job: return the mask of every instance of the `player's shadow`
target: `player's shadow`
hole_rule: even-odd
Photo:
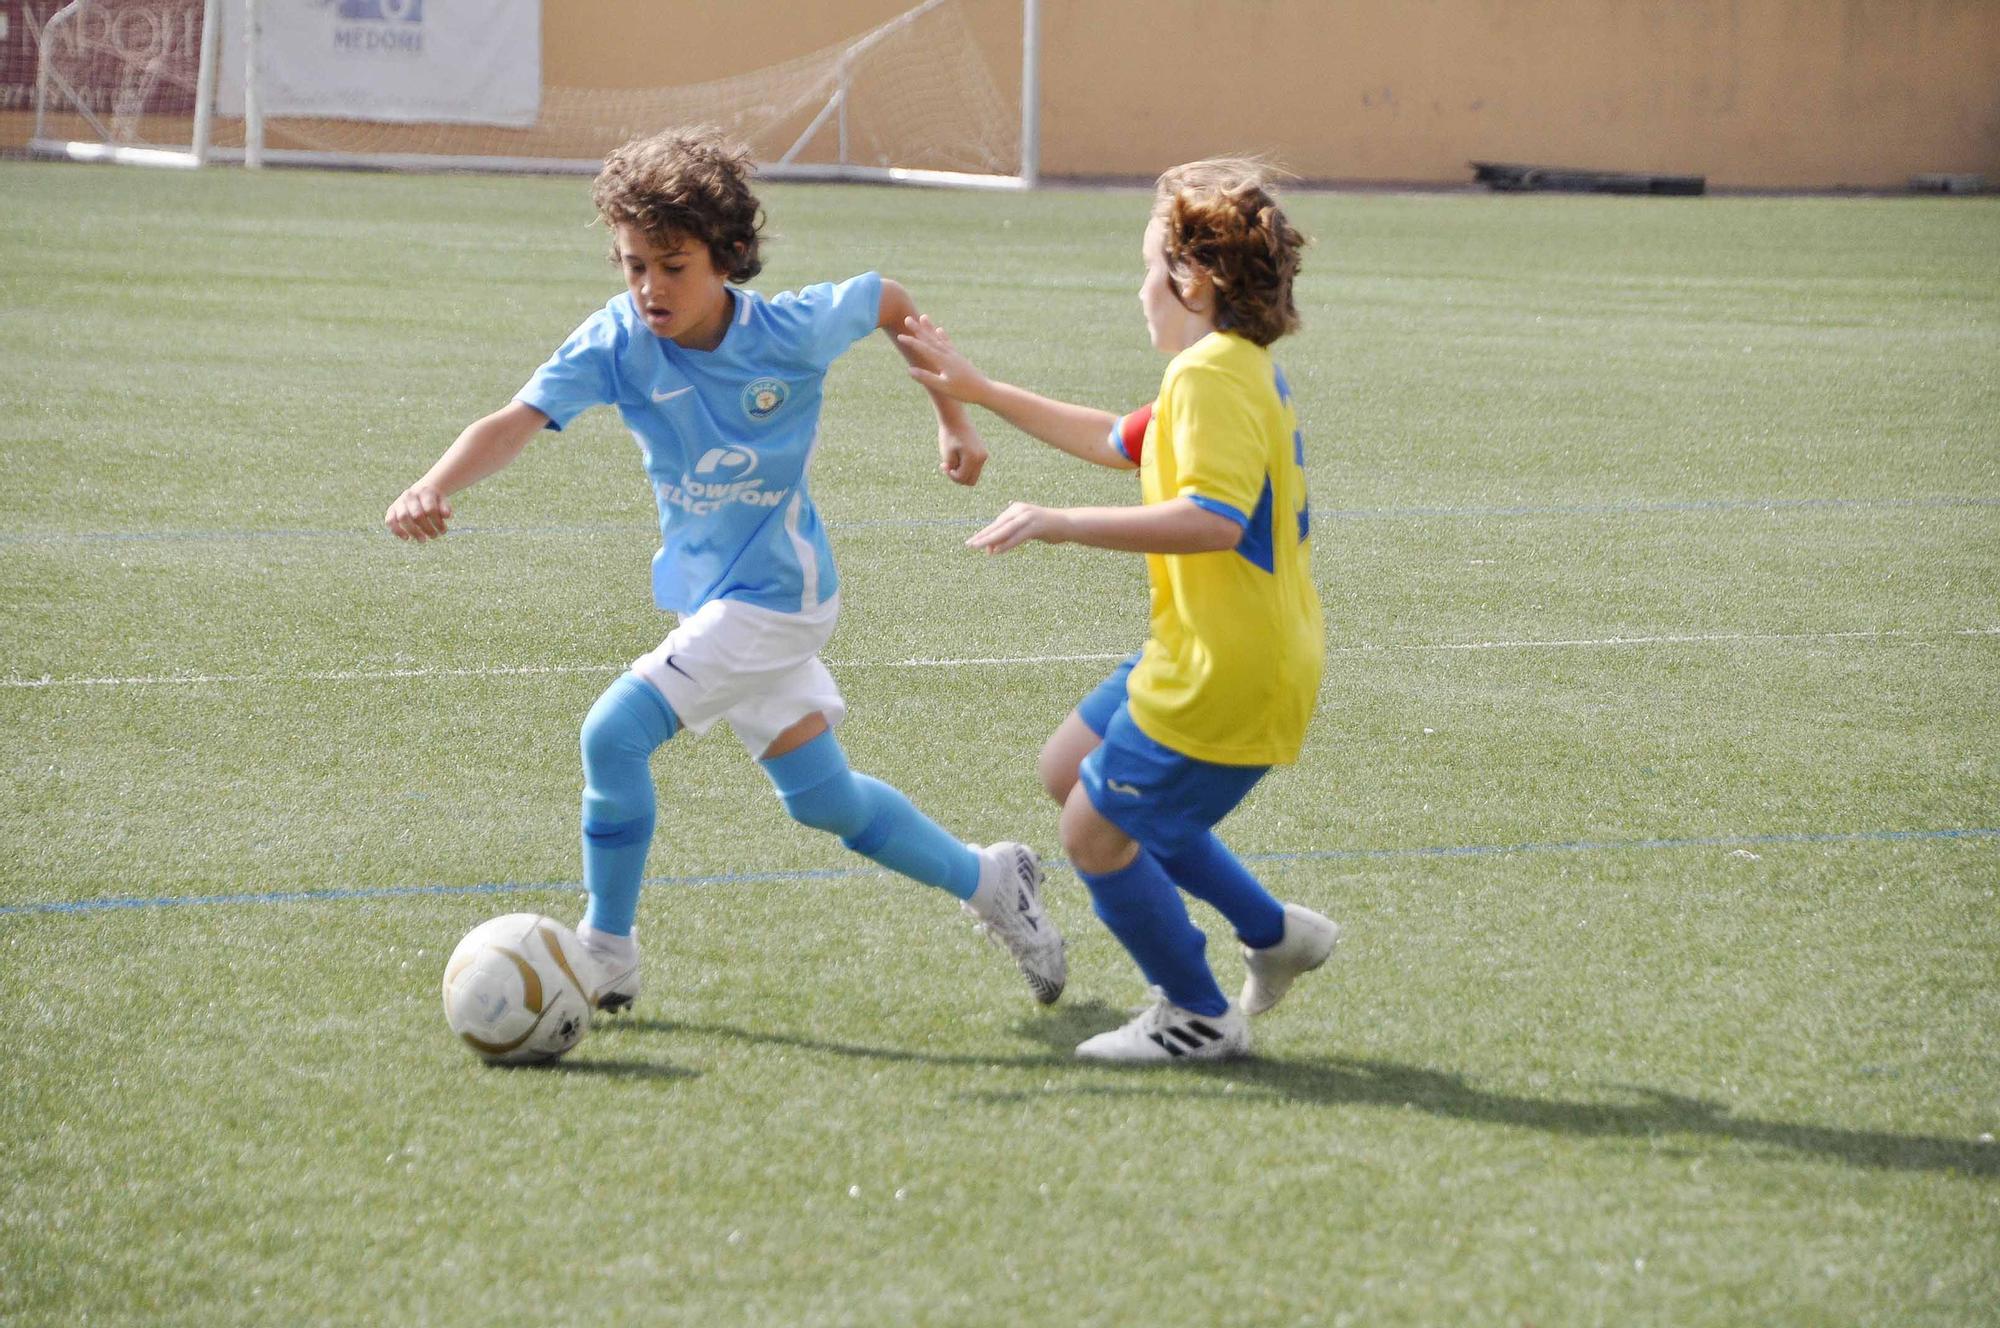
[[[2000,1145],[1969,1140],[1817,1126],[1735,1116],[1726,1104],[1640,1085],[1608,1084],[1611,1100],[1586,1101],[1530,1096],[1479,1087],[1463,1074],[1381,1060],[1333,1057],[1304,1059],[1261,1059],[1160,1069],[1181,1083],[1180,1094],[1230,1098],[1237,1101],[1277,1098],[1317,1105],[1359,1105],[1425,1112],[1436,1116],[1579,1136],[1652,1140],[1675,1135],[1702,1135],[1825,1157],[1853,1166],[1890,1170],[1955,1172],[1980,1179],[2000,1179]],[[1073,1091],[1082,1095],[1115,1095],[1157,1091],[1159,1072],[1133,1071],[1149,1083],[1077,1085]],[[975,1095],[983,1099],[1026,1099],[1036,1094],[991,1092]]]
[[[635,1029],[787,1047],[874,1062],[1033,1069],[1046,1076],[1040,1089],[976,1091],[965,1095],[970,1101],[1015,1103],[1059,1097],[1173,1096],[1227,1098],[1233,1102],[1279,1099],[1314,1106],[1369,1106],[1574,1136],[1652,1141],[1678,1136],[1704,1136],[1821,1157],[1856,1167],[1903,1171],[1953,1172],[1980,1179],[2000,1179],[2000,1145],[1940,1137],[1826,1127],[1735,1116],[1724,1103],[1642,1086],[1609,1084],[1608,1101],[1540,1097],[1481,1087],[1460,1073],[1364,1058],[1258,1059],[1203,1065],[1116,1070],[1075,1061],[1072,1048],[1083,1038],[1124,1021],[1130,1012],[1091,1000],[1024,1018],[1015,1027],[1020,1035],[1047,1048],[1024,1056],[947,1053],[840,1042],[792,1033],[672,1020],[628,1020]]]
[[[701,1078],[701,1071],[674,1064],[630,1059],[585,1059],[570,1055],[554,1061],[501,1067],[511,1071],[527,1073],[538,1072],[572,1075],[587,1075],[610,1079],[669,1080],[688,1080]]]
[[[567,1067],[571,1072],[610,1078],[626,1078],[656,1080],[689,1080],[701,1078],[701,1072],[684,1066],[631,1060],[578,1060]]]
[[[1100,1001],[1075,1002],[1022,1019],[1016,1031],[1049,1045],[1046,1051],[1013,1056],[972,1053],[950,1053],[842,1042],[775,1031],[746,1029],[730,1025],[660,1019],[624,1018],[620,1026],[634,1030],[725,1039],[763,1045],[782,1046],[859,1060],[983,1068],[1088,1069],[1074,1060],[1073,1047],[1078,1041],[1128,1018],[1130,1013]]]

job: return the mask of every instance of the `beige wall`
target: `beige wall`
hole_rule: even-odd
[[[1718,186],[1900,186],[1915,172],[1980,172],[2000,181],[2000,0],[1043,0],[1043,169],[1050,175],[1147,176],[1179,160],[1223,150],[1268,150],[1311,179],[1463,182],[1471,158],[1705,174]],[[572,86],[622,86],[720,77],[816,48],[901,12],[907,0],[766,0],[729,4],[660,0],[545,0],[545,81]],[[997,75],[1011,84],[1021,45],[1019,0],[960,0]]]
[[[1464,180],[1469,158],[1701,174],[1724,186],[1901,185],[1913,172],[1980,171],[2000,177],[2000,4],[1993,0],[1220,0],[1050,0],[1046,7],[1045,167],[1052,172],[1144,173],[1174,159],[1235,147],[1270,148],[1308,177],[1374,180]],[[1198,94],[1139,118],[1155,97],[1146,70],[1165,67],[1178,53]],[[1108,44],[1133,58],[1108,62],[1089,53]]]

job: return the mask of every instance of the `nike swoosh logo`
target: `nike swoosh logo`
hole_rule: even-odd
[[[688,678],[690,682],[694,681],[691,674],[688,674],[686,670],[677,665],[674,655],[669,655],[666,661],[666,666],[682,676]]]
[[[681,388],[664,392],[655,389],[652,394],[653,403],[660,403],[670,400],[693,390],[692,386],[686,386]]]
[[[1127,796],[1137,798],[1141,796],[1141,792],[1137,787],[1114,780],[1106,779],[1105,784],[1107,789],[1113,792]]]

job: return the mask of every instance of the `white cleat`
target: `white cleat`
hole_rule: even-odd
[[[1220,1017],[1197,1014],[1173,1004],[1159,988],[1151,988],[1153,1003],[1126,1025],[1083,1041],[1076,1049],[1078,1059],[1127,1064],[1160,1064],[1190,1061],[1223,1060],[1248,1055],[1250,1044],[1248,1021],[1241,1008],[1232,1003]]]
[[[1059,1000],[1066,982],[1065,940],[1039,899],[1043,873],[1034,850],[1018,843],[1001,842],[975,850],[981,859],[979,884],[973,896],[961,904],[963,909],[978,920],[981,932],[1011,953],[1038,1001],[1047,1005]]]
[[[1284,904],[1284,930],[1279,942],[1261,949],[1243,946],[1247,973],[1239,1002],[1245,1012],[1253,1016],[1267,1012],[1286,995],[1296,978],[1323,965],[1333,953],[1341,933],[1338,924],[1298,904]]]
[[[614,1012],[630,1008],[640,994],[640,959],[636,938],[636,926],[630,935],[623,937],[612,936],[580,923],[576,932],[596,970],[594,985],[590,995],[593,1005],[601,1011]]]

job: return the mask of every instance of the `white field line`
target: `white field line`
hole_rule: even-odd
[[[0,677],[0,689],[248,685],[317,682],[329,683],[614,673],[626,665],[601,664],[365,669],[279,673]],[[1454,643],[1343,646],[1329,649],[1328,655],[1344,655],[1592,648],[1612,648],[1737,643],[1773,643],[1860,640],[1906,640],[2000,636],[2000,626],[1928,634],[1894,629],[1809,633],[1713,633],[1567,639],[1504,640]],[[896,660],[828,660],[833,669],[895,669],[1018,666],[1122,660],[1130,652],[973,657],[919,657]]]
[[[2000,628],[1973,628],[1938,634],[1917,633],[1899,630],[1862,630],[1814,633],[1714,633],[1582,639],[1558,639],[1432,644],[1423,645],[1338,647],[1329,650],[1328,654],[1471,651],[1519,649],[1596,648],[1746,642],[1777,642],[1919,639],[1934,635],[1973,637],[2000,635]]]

